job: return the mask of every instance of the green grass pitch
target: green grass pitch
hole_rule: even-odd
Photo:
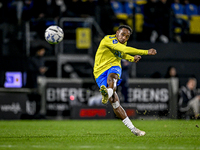
[[[200,120],[192,120],[188,121],[184,120],[132,120],[133,124],[140,129],[144,130],[147,134],[143,137],[137,137],[131,133],[129,129],[119,120],[114,120],[26,120],[4,121],[0,121],[0,150],[6,149],[11,150],[28,150],[32,149],[39,150],[47,149],[60,150],[125,150],[191,150],[200,150]]]

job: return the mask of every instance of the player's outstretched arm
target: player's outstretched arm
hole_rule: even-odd
[[[156,55],[157,53],[158,52],[154,49],[152,48],[148,50],[148,55]]]
[[[137,63],[142,57],[139,55],[132,56],[127,54],[125,54],[124,56],[123,54],[123,59],[124,59],[130,62],[134,62]]]

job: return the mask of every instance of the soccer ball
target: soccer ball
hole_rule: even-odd
[[[45,39],[48,43],[52,44],[56,44],[60,43],[63,39],[64,35],[64,33],[62,29],[61,27],[60,29],[60,27],[56,25],[51,25],[53,26],[49,26],[45,31]]]

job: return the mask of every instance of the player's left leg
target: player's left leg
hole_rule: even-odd
[[[146,133],[145,132],[138,129],[133,125],[131,121],[127,115],[125,111],[120,104],[119,98],[116,92],[115,92],[111,98],[109,100],[113,108],[113,110],[117,117],[121,119],[124,124],[131,130],[131,132],[137,136],[144,136]]]
[[[119,117],[122,121],[131,131],[133,133],[138,136],[144,136],[146,133],[143,131],[141,131],[135,127],[134,126],[127,115],[125,111],[120,104],[120,102],[118,96],[116,92],[117,87],[117,83],[120,76],[120,72],[114,73],[117,69],[113,69],[113,71],[112,68],[108,71],[107,83],[108,87],[105,86],[105,80],[104,80],[101,82],[100,91],[102,95],[102,103],[105,104],[109,101],[107,100],[109,100],[117,117]],[[110,70],[110,74],[109,72]],[[100,83],[99,81],[98,83]]]
[[[108,89],[112,89],[113,91],[113,93],[111,97],[109,97],[109,100],[113,108],[113,110],[117,117],[121,119],[124,124],[131,130],[131,132],[138,136],[144,136],[146,133],[143,131],[141,131],[135,127],[134,126],[131,121],[127,115],[125,111],[120,104],[119,98],[116,92],[117,88],[117,83],[119,76],[118,78],[118,74],[114,73],[110,73],[108,76],[107,82],[108,86]]]

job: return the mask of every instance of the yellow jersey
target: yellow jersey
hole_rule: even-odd
[[[95,59],[93,72],[95,79],[97,78],[104,72],[113,66],[117,66],[121,67],[121,59],[125,59],[131,62],[134,62],[134,57],[130,55],[146,55],[148,54],[148,50],[144,50],[138,49],[132,47],[126,46],[127,44],[127,42],[123,44],[120,43],[117,39],[115,34],[113,35],[108,35],[103,38],[100,43],[95,56]]]

